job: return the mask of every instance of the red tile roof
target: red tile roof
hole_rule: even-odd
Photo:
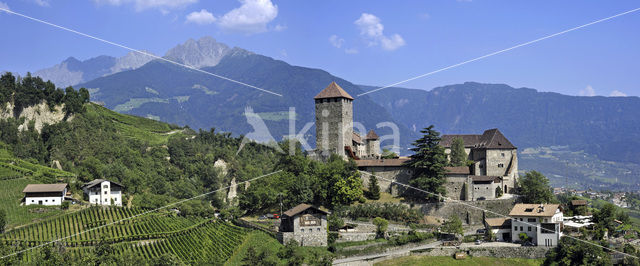
[[[379,138],[379,137],[375,132],[374,130],[371,130],[367,133],[366,138],[366,139],[371,140],[378,140]]]
[[[498,149],[515,149],[516,147],[497,129],[491,129],[484,131],[482,135],[443,135],[439,144],[444,147],[451,147],[452,143],[455,138],[462,138],[466,148],[475,148]]]
[[[343,89],[337,84],[333,82],[330,84],[323,90],[314,97],[314,99],[336,98],[346,98],[351,100],[355,99],[351,96]]]
[[[455,174],[464,175],[468,175],[470,174],[470,170],[469,167],[465,166],[461,166],[457,167],[444,167],[446,174]]]

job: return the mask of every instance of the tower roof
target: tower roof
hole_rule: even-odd
[[[335,82],[331,82],[328,86],[314,97],[314,99],[336,98],[346,98],[351,100],[355,99],[351,96]]]
[[[379,139],[379,137],[375,132],[374,130],[371,130],[367,133],[366,138],[368,140],[375,140]]]

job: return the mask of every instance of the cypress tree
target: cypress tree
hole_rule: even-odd
[[[377,179],[375,176],[375,173],[374,173],[370,175],[369,180],[368,188],[369,192],[369,198],[373,200],[377,200],[380,199],[380,190]]]

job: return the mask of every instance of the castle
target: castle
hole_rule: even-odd
[[[389,192],[395,196],[403,194],[407,189],[395,183],[408,184],[413,173],[411,169],[404,165],[410,158],[402,157],[387,159],[381,158],[380,147],[380,138],[372,129],[363,137],[353,130],[353,102],[354,98],[337,84],[333,82],[314,97],[316,118],[316,150],[311,152],[310,156],[319,160],[326,160],[330,154],[338,154],[345,159],[350,158],[355,160],[359,170],[375,174],[380,177],[379,184],[381,191]],[[447,197],[456,200],[463,200],[470,201],[494,199],[500,191],[507,193],[513,192],[518,176],[517,148],[497,129],[490,129],[479,135],[443,135],[440,143],[445,149],[445,153],[450,154],[453,140],[460,137],[464,143],[464,148],[471,166],[453,167],[446,167],[446,185]],[[363,178],[363,182],[367,185],[368,178]]]
[[[353,98],[336,83],[333,82],[314,97],[315,102],[316,124],[316,135],[317,155],[325,158],[331,154],[335,154],[356,159],[367,158],[376,158],[380,156],[380,152],[379,148],[380,144],[378,135],[371,129],[364,138],[357,133],[353,131]]]

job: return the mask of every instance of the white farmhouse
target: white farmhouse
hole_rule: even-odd
[[[532,243],[541,246],[556,246],[562,235],[563,225],[563,215],[562,210],[559,204],[516,204],[508,215],[512,217],[511,227],[512,225],[512,239],[514,242],[519,240],[519,234],[524,233],[528,235]]]
[[[57,205],[61,205],[64,200],[68,190],[68,185],[65,183],[61,183],[59,184],[29,184],[24,188],[23,193],[25,193],[24,202],[25,205],[45,205],[50,206]]]
[[[122,192],[124,188],[122,185],[108,180],[101,179],[97,179],[85,184],[82,188],[84,193],[88,199],[91,204],[102,205],[112,205],[122,206]]]

